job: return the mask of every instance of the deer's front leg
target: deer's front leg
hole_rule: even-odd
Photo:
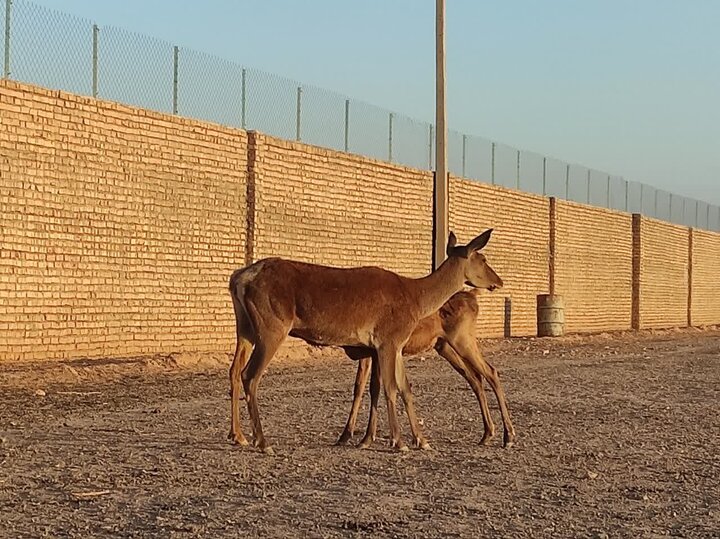
[[[408,451],[408,447],[402,439],[400,426],[397,417],[396,402],[399,385],[403,384],[405,379],[402,369],[402,364],[398,365],[398,362],[402,362],[402,358],[400,352],[400,347],[395,345],[387,346],[387,345],[378,350],[378,361],[380,374],[385,392],[389,426],[391,434],[391,446],[401,451]],[[399,367],[402,372],[397,372]]]

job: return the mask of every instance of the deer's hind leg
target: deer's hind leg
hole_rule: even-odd
[[[252,351],[252,328],[243,307],[233,297],[233,302],[236,320],[236,346],[233,360],[229,371],[230,383],[231,423],[228,439],[241,446],[247,446],[248,442],[242,431],[240,423],[240,397],[241,387],[240,380],[242,372]]]
[[[478,375],[486,379],[494,392],[499,405],[504,428],[503,445],[508,448],[513,445],[515,440],[515,432],[508,409],[504,392],[497,370],[484,359],[478,347],[477,342],[474,337],[465,334],[461,334],[453,338],[451,345],[463,360],[467,368],[471,369]]]
[[[444,358],[456,371],[464,377],[471,387],[480,405],[484,428],[483,436],[480,443],[484,445],[488,444],[495,435],[495,427],[490,412],[485,391],[483,387],[483,379],[471,367],[467,366],[465,360],[459,356],[447,341],[440,339],[436,345],[436,350],[440,356]]]
[[[285,327],[278,325],[269,326],[261,324],[256,330],[256,337],[255,346],[248,362],[241,375],[254,435],[254,444],[266,453],[272,455],[273,451],[263,434],[258,405],[257,394],[260,382],[269,363],[285,339],[289,331],[289,325]]]

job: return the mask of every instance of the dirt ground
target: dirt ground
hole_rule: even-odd
[[[348,413],[355,365],[335,352],[304,362],[281,360],[272,363],[261,387],[260,402],[265,431],[277,454],[273,457],[226,442],[229,420],[227,356],[55,362],[0,365],[0,537],[235,537],[445,537],[707,537],[720,535],[720,329],[555,339],[520,339],[482,343],[487,357],[500,371],[519,438],[515,448],[501,449],[501,433],[487,448],[478,444],[483,431],[477,402],[464,380],[434,355],[408,360],[408,374],[432,450],[400,453],[388,449],[384,402],[381,407],[380,438],[370,450],[333,446]],[[498,427],[500,420],[493,394],[487,393]],[[406,417],[402,417],[403,434],[410,440]],[[248,433],[247,415],[243,408],[243,425]]]

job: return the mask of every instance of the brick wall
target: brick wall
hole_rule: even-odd
[[[432,231],[432,175],[428,172],[406,168],[353,155],[282,140],[259,134],[254,137],[262,159],[255,164],[255,260],[269,256],[282,256],[315,263],[339,266],[377,265],[411,277],[423,276],[431,271]]]
[[[243,132],[5,81],[0,86],[0,359],[117,356],[184,350],[213,350],[230,346],[232,317],[226,281],[232,270],[243,263],[245,246],[246,136]]]
[[[632,219],[631,215],[565,201],[557,201],[555,260],[555,291],[565,299],[565,332],[594,332],[631,329],[632,290]]]
[[[7,81],[0,81],[0,360],[75,357],[112,357],[180,351],[231,352],[234,338],[232,310],[226,286],[231,271],[251,260],[276,255],[340,266],[380,265],[411,277],[430,271],[432,231],[432,177],[430,173],[287,141]],[[536,295],[549,292],[551,284],[565,297],[566,332],[590,332],[630,328],[633,310],[638,327],[685,326],[690,315],[694,324],[720,324],[720,296],[717,285],[720,234],[693,230],[691,252],[689,229],[653,220],[629,215],[546,198],[452,177],[450,183],[450,225],[463,243],[490,226],[496,230],[485,253],[505,282],[505,289],[481,295],[480,336],[502,336],[505,328],[505,298],[511,298],[511,335],[536,334]]]
[[[639,319],[640,328],[682,327],[687,325],[688,291],[688,264],[689,228],[643,217],[641,221],[640,248]]]
[[[692,233],[692,294],[691,313],[692,325],[707,325],[720,323],[720,234],[694,229]]]
[[[486,184],[451,177],[450,184],[450,228],[457,234],[459,243],[466,243],[487,228],[495,228],[490,242],[484,251],[491,265],[504,281],[504,288],[493,293],[486,292],[480,295],[479,335],[483,337],[503,336],[505,327],[504,298],[509,297],[511,301],[511,328],[513,336],[532,335],[536,333],[536,295],[548,292],[548,270],[549,202],[546,198]]]

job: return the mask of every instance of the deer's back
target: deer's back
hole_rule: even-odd
[[[241,271],[239,276],[235,277],[235,286],[243,287],[244,301],[253,303],[255,309],[282,320],[293,328],[290,334],[318,344],[353,345],[370,345],[373,335],[377,333],[379,324],[396,324],[402,326],[408,319],[414,328],[413,312],[417,310],[414,299],[407,293],[406,279],[396,274],[378,267],[338,268],[275,258],[263,260]]]

